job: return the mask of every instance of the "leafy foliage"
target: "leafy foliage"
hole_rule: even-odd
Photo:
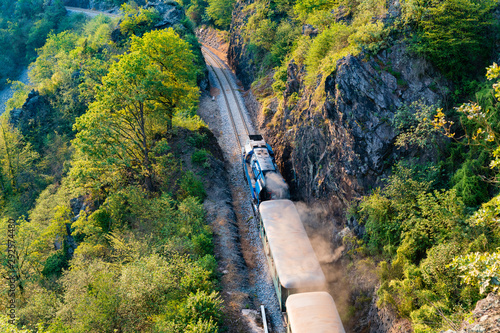
[[[458,256],[467,251],[467,243],[483,231],[478,228],[472,228],[467,216],[464,204],[455,190],[437,191],[432,189],[432,184],[416,171],[399,165],[388,180],[386,187],[363,199],[359,205],[358,211],[366,229],[365,241],[368,249],[372,254],[378,254],[387,260],[379,262],[379,273],[382,283],[378,291],[381,304],[394,306],[400,315],[411,319],[416,331],[424,332],[438,330],[443,327],[460,321],[465,313],[459,307],[471,307],[479,297],[479,290],[472,284],[464,289],[456,272],[446,267]]]
[[[379,271],[382,283],[378,291],[381,304],[390,304],[398,310],[399,314],[412,320],[416,332],[429,332],[439,330],[447,326],[456,329],[466,313],[485,292],[498,291],[498,247],[500,243],[500,230],[498,225],[499,207],[498,195],[487,201],[497,190],[484,182],[496,166],[498,101],[491,98],[498,87],[495,83],[491,89],[484,85],[476,96],[477,102],[466,103],[456,108],[463,129],[453,127],[464,134],[459,138],[451,130],[454,124],[445,118],[443,110],[417,105],[400,108],[394,119],[395,126],[403,131],[402,142],[425,145],[440,131],[468,148],[461,158],[463,160],[446,185],[453,188],[449,190],[432,191],[433,183],[427,181],[416,172],[399,167],[395,169],[383,191],[379,189],[359,203],[357,211],[366,228],[365,241],[369,250],[387,260],[379,263]],[[495,65],[488,69],[488,77],[496,81],[500,72]]]
[[[313,40],[309,48],[305,61],[308,71],[313,75],[317,72],[325,57],[330,53],[336,53],[344,48],[348,46],[348,38],[351,33],[351,31],[349,27],[343,24],[332,24],[331,28],[326,29]]]
[[[435,143],[440,132],[438,128],[433,125],[432,121],[437,113],[442,110],[435,107],[426,105],[421,101],[411,103],[410,105],[402,105],[397,111],[393,120],[393,125],[399,133],[395,143],[399,147],[418,146],[416,147],[424,148],[434,141]]]
[[[206,8],[206,14],[213,20],[215,24],[224,29],[228,29],[231,22],[233,6],[234,6],[235,2],[234,0],[207,0],[208,4]]]
[[[405,5],[406,11],[406,16],[414,22],[419,30],[413,42],[413,49],[429,58],[445,75],[454,80],[459,80],[474,74],[477,69],[483,67],[489,59],[489,55],[492,47],[492,37],[493,24],[490,12],[496,1],[454,0],[446,0],[444,1],[426,1],[422,2],[412,1]]]
[[[6,114],[0,119],[0,243],[5,244],[9,216],[16,219],[16,260],[19,327],[39,332],[140,331],[217,332],[221,317],[222,301],[216,291],[216,263],[213,253],[212,230],[206,223],[202,201],[205,195],[202,179],[183,169],[181,162],[171,151],[169,139],[179,133],[207,126],[195,114],[198,92],[196,85],[199,65],[191,50],[198,45],[189,33],[182,35],[191,41],[184,41],[172,30],[147,32],[151,25],[141,23],[150,13],[138,12],[127,27],[132,35],[138,34],[120,46],[109,42],[113,22],[101,15],[73,32],[50,33],[46,44],[38,49],[38,58],[32,66],[33,87],[18,85],[16,97],[9,104],[9,113],[22,114],[15,129]],[[134,106],[147,112],[142,129],[131,126],[118,133],[138,143],[137,149],[124,140],[116,140],[118,116],[124,121],[136,119],[122,115],[128,106],[135,111]],[[31,89],[30,100],[42,101],[47,108],[39,112],[31,123],[22,118],[26,96]],[[148,150],[138,162],[150,158],[149,170],[135,164],[136,160],[122,161],[120,152],[138,153],[145,137]],[[98,154],[109,154],[100,173],[85,166],[99,166]],[[10,325],[1,316],[0,324],[6,331],[25,332]],[[155,192],[147,191],[140,185],[149,176]],[[2,252],[0,274],[6,274],[7,254]],[[72,144],[86,136],[88,146],[80,145],[74,152]],[[17,2],[25,16],[31,10],[24,0]],[[193,144],[204,147],[204,139],[200,134]],[[85,119],[99,129],[82,126]],[[200,150],[198,160],[207,157],[205,150]],[[76,140],[72,127],[78,117]],[[84,189],[78,184],[91,184]],[[43,2],[31,1],[40,6]],[[40,25],[40,32],[47,27]]]
[[[5,0],[0,2],[0,87],[3,87],[8,78],[12,79],[19,75],[21,69],[27,65],[36,55],[35,50],[44,45],[46,38],[51,31],[61,31],[72,27],[67,25],[66,12],[62,1],[45,2],[40,0],[25,0],[9,1]],[[74,20],[73,25],[78,25],[78,20]]]
[[[154,169],[150,154],[160,139],[166,135],[165,131],[171,129],[173,115],[180,110],[192,107],[198,92],[196,85],[196,72],[193,62],[193,56],[187,43],[179,38],[172,29],[147,33],[142,38],[132,37],[131,52],[120,56],[120,60],[112,65],[107,76],[103,78],[103,85],[97,88],[96,101],[90,105],[89,111],[76,121],[75,129],[79,131],[74,142],[75,148],[88,159],[81,160],[79,167],[73,170],[75,176],[94,188],[105,185],[110,176],[131,171],[133,179],[143,178],[148,191],[154,190],[152,181]]]
[[[120,23],[120,30],[124,35],[131,36],[133,35],[141,37],[145,32],[150,31],[159,20],[160,16],[158,12],[155,8],[146,9],[140,8],[135,5],[126,3],[121,6],[121,10],[123,11],[125,15],[124,19]]]
[[[461,277],[465,285],[479,286],[480,293],[493,292],[497,292],[500,287],[500,269],[499,265],[500,261],[500,252],[490,253],[484,253],[482,254],[477,252],[455,258],[450,266],[458,269],[463,275]]]

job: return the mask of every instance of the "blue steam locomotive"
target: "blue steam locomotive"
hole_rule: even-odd
[[[261,135],[250,135],[243,149],[242,156],[242,161],[244,173],[251,190],[253,207],[256,212],[261,201],[280,199],[286,199],[290,198],[288,186],[279,172],[275,160],[274,153],[270,145],[266,143]]]

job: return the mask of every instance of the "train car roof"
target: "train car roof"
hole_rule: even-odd
[[[271,200],[262,202],[259,209],[266,233],[270,248],[281,284],[286,288],[324,288],[326,284],[326,279],[304,228],[297,210],[294,204],[289,200]]]
[[[245,146],[245,151],[247,154],[252,150],[255,148],[263,148],[267,149],[267,145],[265,141],[261,135],[249,135],[249,139],[246,141]]]
[[[292,294],[288,297],[286,303],[289,324],[293,333],[307,333],[311,332],[318,333],[345,333],[344,329],[333,298],[326,292],[309,292],[305,293]]]
[[[259,164],[262,171],[275,171],[275,168],[272,162],[272,159],[268,152],[267,148],[254,148],[255,156]]]

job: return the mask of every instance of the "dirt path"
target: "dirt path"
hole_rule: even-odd
[[[94,10],[72,7],[65,6],[67,7],[65,7],[68,12],[77,13],[82,13],[88,16],[93,17],[97,16],[102,14],[103,15],[114,18],[117,18],[123,15],[114,13],[98,11]]]

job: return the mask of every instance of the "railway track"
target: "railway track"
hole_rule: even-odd
[[[252,217],[251,197],[245,179],[241,176],[242,164],[241,156],[243,147],[250,135],[255,133],[252,124],[240,99],[239,92],[229,68],[208,48],[202,45],[202,52],[209,70],[213,79],[217,80],[216,85],[222,92],[220,96],[219,105],[221,116],[226,121],[226,130],[220,143],[223,149],[228,155],[229,166],[228,171],[231,182],[231,189],[233,200],[233,204],[240,236],[244,260],[249,270],[249,279],[245,288],[255,301],[254,305],[269,319],[270,325],[264,324],[263,332],[284,333],[283,320],[278,301],[275,295],[274,286],[268,270],[267,261],[261,246],[261,241],[259,237],[257,224]],[[262,330],[255,330],[251,329],[250,332],[262,332]]]
[[[249,126],[242,109],[240,102],[233,86],[232,81],[229,77],[226,71],[228,70],[227,66],[205,46],[202,46],[202,52],[207,62],[207,64],[216,78],[219,82],[222,91],[226,106],[240,151],[244,145],[248,135],[253,134],[253,131],[249,129]],[[231,99],[233,100],[238,112],[235,118],[234,108],[231,108]],[[237,124],[241,124],[243,126],[238,126]],[[219,69],[219,74],[218,71],[215,69]],[[224,79],[225,85],[222,79]]]

